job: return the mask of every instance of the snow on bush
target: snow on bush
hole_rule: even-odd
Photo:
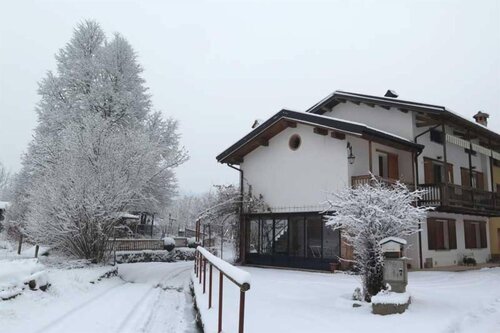
[[[197,242],[195,237],[192,237],[187,239],[188,247],[191,248],[195,248],[197,246]]]
[[[387,185],[372,176],[371,183],[333,193],[329,202],[330,206],[329,210],[335,212],[329,216],[326,224],[336,229],[342,229],[342,235],[346,243],[352,246],[356,265],[362,277],[363,285],[363,294],[366,301],[370,301],[372,295],[376,295],[380,291],[384,289],[383,280],[383,255],[379,242],[386,237],[405,237],[420,231],[420,223],[424,222],[429,208],[416,206],[415,202],[421,198],[423,191],[411,191],[402,183],[398,182],[393,185]]]
[[[0,299],[7,299],[15,296],[21,293],[25,289],[27,284],[31,281],[36,281],[32,288],[34,289],[48,285],[48,280],[46,272],[44,270],[44,266],[36,259],[19,259],[15,260],[0,260]]]
[[[176,248],[172,251],[156,250],[130,251],[121,251],[116,253],[116,259],[117,263],[126,263],[149,262],[166,262],[185,261],[189,261],[194,260],[195,256],[195,249],[189,248]]]
[[[175,242],[174,238],[170,237],[164,237],[163,240],[165,246],[173,246],[171,245],[175,246]]]

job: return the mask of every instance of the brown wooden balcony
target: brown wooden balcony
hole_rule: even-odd
[[[373,184],[374,181],[373,178],[386,185],[392,185],[396,184],[398,180],[396,179],[383,178],[378,176],[366,175],[362,175],[358,176],[352,176],[351,179],[351,186],[355,188],[355,187],[366,184]],[[408,184],[404,182],[401,182],[408,186],[413,186],[412,184]]]
[[[475,215],[494,216],[500,216],[500,193],[496,192],[491,192],[473,188],[452,184],[422,184],[417,187],[425,192],[418,204],[422,206],[427,206],[436,207],[436,210],[441,211]],[[351,181],[352,188],[365,184],[373,184],[373,179],[371,175],[352,176]],[[375,179],[387,185],[393,185],[398,181],[395,179],[388,179],[375,176]],[[414,190],[414,185],[405,183],[410,190]]]
[[[427,191],[419,202],[419,204],[425,206],[432,206],[437,208],[437,210],[469,214],[476,214],[490,216],[500,216],[500,193],[486,191],[469,187],[465,187],[453,184],[424,184],[418,186],[419,189]]]

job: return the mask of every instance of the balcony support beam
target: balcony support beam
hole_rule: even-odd
[[[467,137],[469,145],[468,154],[469,172],[469,184],[470,188],[473,188],[473,177],[472,158],[472,145],[471,141],[470,134],[469,130],[467,130]]]
[[[442,127],[443,147],[443,152],[444,164],[443,168],[444,172],[444,176],[445,186],[440,188],[442,188],[441,199],[442,204],[446,206],[448,205],[448,201],[449,195],[448,196],[449,184],[449,176],[448,169],[447,154],[447,150],[446,129],[445,124],[446,123],[442,122],[441,127]]]
[[[372,142],[373,141],[369,140],[369,169],[370,173],[373,173],[373,167],[372,163],[373,165],[372,156]]]

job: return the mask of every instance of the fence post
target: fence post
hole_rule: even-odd
[[[210,264],[209,269],[209,295],[208,308],[210,309],[212,305],[212,264]]]
[[[223,300],[223,275],[222,271],[219,271],[219,304],[218,323],[218,333],[222,332],[222,320]]]
[[[240,299],[239,318],[239,328],[238,332],[241,333],[245,332],[244,331],[244,320],[245,302],[245,292],[242,290],[240,290]]]
[[[199,278],[199,282],[197,283],[201,284],[201,276],[203,273],[202,268],[204,267],[200,267],[203,265],[203,258],[200,252],[200,261],[198,263],[199,268],[197,269],[200,271],[198,276]]]
[[[204,259],[203,260],[203,294],[205,294],[206,290],[206,261],[208,260]]]
[[[39,249],[39,245],[37,244],[35,247],[35,258],[39,257],[38,256]]]
[[[194,267],[194,272],[197,276],[197,268],[198,254],[199,254],[197,250],[195,250],[195,254]]]
[[[21,253],[22,243],[23,239],[23,235],[21,233],[19,240],[18,251],[18,255],[22,254]]]

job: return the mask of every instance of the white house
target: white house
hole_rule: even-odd
[[[458,264],[465,256],[472,256],[480,263],[489,258],[488,229],[488,217],[500,215],[500,197],[495,191],[491,168],[494,159],[500,160],[500,135],[486,128],[487,114],[478,114],[482,125],[464,119],[444,107],[400,100],[393,93],[382,97],[337,91],[304,112],[282,110],[255,128],[247,135],[216,157],[219,162],[228,164],[240,170],[242,191],[263,196],[270,209],[265,212],[244,211],[241,222],[241,256],[245,263],[324,269],[339,256],[349,256],[349,249],[342,244],[340,233],[326,228],[321,217],[327,207],[325,201],[329,192],[368,181],[370,172],[390,183],[398,180],[427,189],[428,193],[419,204],[436,207],[429,215],[422,232],[411,239],[407,252],[413,267],[432,267]]]

